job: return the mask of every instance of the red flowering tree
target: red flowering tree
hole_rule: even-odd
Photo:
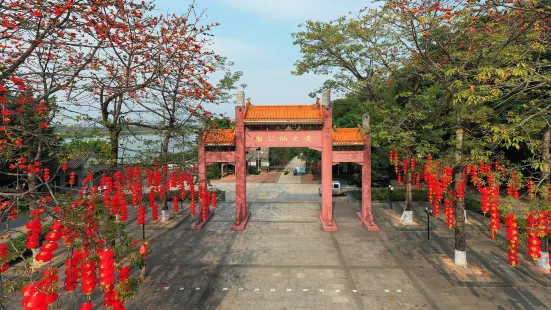
[[[5,183],[0,191],[0,214],[11,221],[19,216],[19,206],[30,205],[29,219],[23,232],[10,228],[0,246],[0,277],[10,275],[12,288],[23,286],[21,305],[26,309],[44,309],[63,298],[84,296],[83,309],[91,309],[91,294],[103,293],[104,306],[121,310],[136,288],[136,281],[129,277],[129,258],[136,244],[123,232],[129,208],[136,208],[141,214],[139,224],[145,224],[143,194],[143,172],[139,166],[113,170],[99,178],[100,187],[94,186],[95,178],[92,173],[83,181],[77,181],[63,154],[59,154],[58,139],[53,135],[54,119],[63,111],[81,113],[85,105],[100,112],[102,123],[111,132],[112,162],[115,166],[122,118],[132,111],[133,99],[148,94],[147,87],[156,83],[167,65],[177,56],[186,55],[181,49],[197,49],[198,42],[179,42],[176,38],[186,26],[186,19],[154,17],[150,2],[135,3],[125,0],[104,0],[42,1],[8,0],[0,4],[1,27],[0,66],[0,155],[2,180],[13,177],[20,186],[15,187]],[[69,176],[70,195],[56,194],[52,181],[60,170]],[[18,257],[23,260],[16,267],[10,268]],[[65,284],[58,288],[58,279]],[[212,95],[203,91],[202,96]]]

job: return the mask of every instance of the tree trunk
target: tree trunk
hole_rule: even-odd
[[[168,152],[169,146],[170,134],[167,130],[164,133],[161,155],[162,153],[164,165],[168,165]],[[167,211],[168,209],[167,199],[167,195],[164,195],[164,197],[161,201],[161,209]],[[168,175],[163,175],[164,183],[166,188],[164,189],[169,191],[170,187],[170,185],[168,181]]]
[[[412,198],[412,187],[411,178],[412,172],[409,166],[405,175],[404,174],[405,182],[405,208],[403,213],[401,217],[401,224],[413,224]],[[411,164],[410,163],[410,155],[406,156],[407,165]]]
[[[548,183],[550,174],[551,174],[551,127],[547,126],[544,132],[543,138],[542,149],[542,155],[544,163],[546,164],[543,169],[541,173],[542,180],[542,184]]]
[[[545,164],[541,172],[542,184],[549,184],[549,180],[551,172],[551,126],[547,125],[543,135],[542,144],[542,159]],[[547,236],[542,238],[541,249],[542,258],[538,259],[538,264],[544,269],[549,269],[549,255],[548,248],[549,242]]]
[[[465,222],[465,203],[464,199],[457,199],[455,211],[455,265],[467,266],[466,257],[466,245]],[[455,175],[454,177],[456,188],[459,183],[463,181],[462,171],[463,173],[463,148],[464,132],[460,127],[456,132],[455,164]],[[460,120],[459,115],[458,118]]]
[[[119,147],[119,142],[120,134],[121,130],[117,128],[108,128],[110,132],[111,155],[111,167],[113,167],[117,166],[118,161]]]

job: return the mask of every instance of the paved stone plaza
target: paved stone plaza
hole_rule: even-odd
[[[248,200],[251,204],[252,217],[244,232],[234,232],[229,229],[234,216],[234,193],[228,192],[228,202],[222,203],[203,231],[190,231],[191,218],[152,241],[153,251],[148,259],[148,279],[135,298],[128,303],[126,309],[402,309],[547,309],[551,299],[545,279],[512,268],[499,255],[505,253],[488,240],[485,226],[473,219],[469,225],[468,247],[469,262],[481,270],[479,274],[458,275],[443,268],[441,263],[453,255],[453,232],[446,227],[444,222],[436,219],[431,221],[431,240],[427,241],[424,226],[402,231],[389,223],[387,204],[374,203],[373,214],[382,231],[369,233],[355,216],[361,205],[336,197],[335,218],[339,232],[332,233],[322,232],[318,217],[319,205],[318,185],[298,184],[251,184],[247,186]],[[216,184],[220,188],[231,191],[233,184]]]

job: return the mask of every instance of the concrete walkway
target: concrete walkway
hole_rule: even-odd
[[[356,218],[355,214],[359,209],[359,203],[337,201],[335,217],[339,230],[334,233],[322,232],[318,217],[319,203],[309,201],[290,203],[287,191],[310,192],[309,185],[290,184],[279,188],[282,192],[268,201],[253,202],[251,206],[252,217],[244,232],[229,231],[235,210],[233,203],[223,203],[203,231],[189,232],[189,219],[177,229],[168,233],[155,243],[148,265],[152,267],[147,284],[142,286],[137,296],[126,305],[131,309],[368,309],[547,309],[551,301],[547,281],[550,276],[538,275],[512,267],[506,261],[506,253],[489,240],[484,232],[485,228],[474,224],[468,227],[468,247],[469,269],[459,270],[448,264],[453,258],[453,230],[448,229],[443,220],[431,220],[430,240],[426,239],[427,232],[422,224],[416,229],[403,230],[392,224],[389,215],[400,217],[396,207],[391,211],[386,204],[374,203],[373,214],[382,231],[369,233]],[[263,196],[255,192],[275,192],[274,184],[258,184],[253,192],[256,197]],[[531,262],[521,261],[522,266]],[[101,295],[94,299],[100,301]]]
[[[288,163],[286,167],[289,171],[290,172],[286,175],[282,172],[277,183],[290,184],[301,184],[302,182],[302,174],[293,175],[293,169],[296,167],[303,167],[305,164],[305,162],[295,157]]]

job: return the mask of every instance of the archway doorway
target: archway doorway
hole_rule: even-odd
[[[317,101],[314,105],[300,105],[256,106],[245,100],[244,92],[238,91],[235,112],[235,127],[231,129],[207,129],[198,137],[199,155],[199,186],[206,188],[206,166],[211,163],[222,162],[235,164],[236,188],[236,203],[235,219],[231,226],[231,230],[241,231],[245,229],[250,216],[247,204],[246,187],[247,151],[263,148],[306,148],[321,151],[321,165],[322,191],[320,219],[323,231],[337,231],[337,225],[333,217],[332,180],[332,166],[341,162],[352,162],[362,165],[362,200],[361,211],[356,214],[368,230],[378,230],[371,213],[371,138],[369,133],[364,130],[369,128],[369,119],[364,117],[363,128],[359,125],[355,128],[335,128],[332,123],[332,109],[329,90],[324,90],[321,102]],[[192,228],[200,230],[211,215],[210,211],[205,221],[199,217]]]

